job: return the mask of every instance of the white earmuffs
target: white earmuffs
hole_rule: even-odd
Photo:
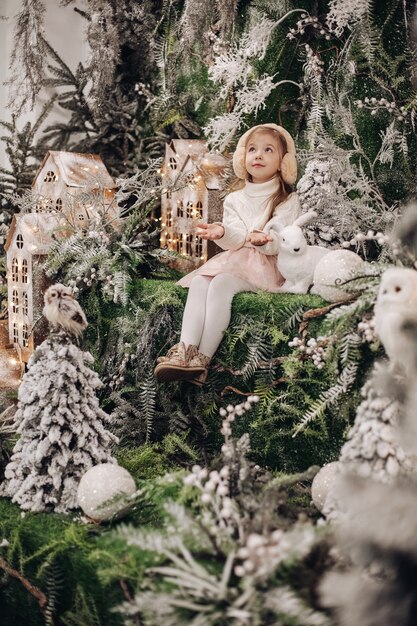
[[[247,140],[250,135],[255,129],[270,128],[277,131],[285,140],[287,147],[287,151],[282,159],[280,171],[283,179],[287,184],[292,184],[296,181],[297,175],[296,151],[294,141],[290,134],[282,127],[272,123],[267,123],[261,125],[255,126],[244,133],[240,138],[233,156],[233,168],[235,173],[238,178],[246,180],[247,176],[247,172],[245,167],[246,147]]]

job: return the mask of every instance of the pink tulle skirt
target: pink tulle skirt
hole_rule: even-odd
[[[253,248],[247,247],[243,247],[237,250],[229,250],[218,254],[210,259],[199,268],[191,272],[185,276],[177,283],[183,287],[189,287],[192,280],[195,276],[200,275],[212,277],[222,273],[230,273],[248,282],[257,289],[265,290],[271,292],[277,292],[284,282],[284,279],[277,268],[277,255],[265,255]]]

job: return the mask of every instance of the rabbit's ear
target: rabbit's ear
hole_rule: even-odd
[[[293,224],[293,225],[301,227],[308,223],[312,221],[317,217],[317,213],[314,211],[307,211],[309,212],[303,214],[296,219]]]

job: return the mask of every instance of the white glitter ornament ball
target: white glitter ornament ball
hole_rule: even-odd
[[[136,486],[132,477],[127,470],[116,464],[110,463],[103,463],[90,468],[82,477],[79,484],[77,495],[77,500],[78,504],[85,514],[96,521],[102,521],[117,518],[128,512],[131,507],[127,497],[134,494],[136,490]]]
[[[311,490],[312,501],[319,511],[323,511],[326,501],[330,491],[334,485],[339,472],[340,463],[337,461],[326,464],[322,467],[313,479]]]
[[[333,250],[323,256],[318,263],[314,272],[314,283],[310,293],[319,295],[328,302],[335,302],[343,299],[350,295],[341,288],[336,286],[341,283],[350,278],[353,272],[357,271],[364,262],[360,256],[349,250]]]

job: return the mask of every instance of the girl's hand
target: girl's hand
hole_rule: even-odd
[[[274,240],[268,235],[262,232],[252,232],[247,235],[246,240],[248,242],[252,243],[252,245],[256,246],[260,246],[265,244],[269,242]]]
[[[208,240],[215,240],[219,239],[223,237],[225,231],[223,226],[219,224],[215,224],[199,223],[196,228],[196,235],[203,239]]]

